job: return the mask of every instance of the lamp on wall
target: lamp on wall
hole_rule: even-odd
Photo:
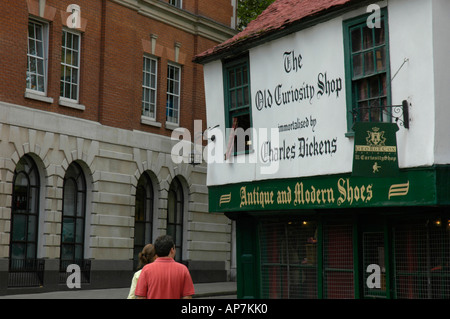
[[[355,121],[358,117],[360,112],[364,110],[369,110],[379,109],[386,114],[392,118],[398,123],[404,127],[404,128],[409,129],[409,108],[410,104],[407,100],[403,100],[401,105],[376,106],[360,107],[354,108],[351,112]]]
[[[189,154],[189,164],[195,166],[202,163],[202,154],[198,152],[194,149],[194,151],[190,153]]]

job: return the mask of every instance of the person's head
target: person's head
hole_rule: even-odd
[[[156,258],[156,253],[154,245],[150,244],[147,244],[139,254],[139,264],[138,268],[140,269],[141,268],[147,264],[153,262]]]
[[[171,236],[167,235],[162,235],[157,238],[154,243],[156,254],[159,257],[165,257],[169,256],[170,257],[175,257],[171,256],[171,252],[174,255],[175,251],[175,245],[173,240]],[[173,253],[172,251],[173,248]]]

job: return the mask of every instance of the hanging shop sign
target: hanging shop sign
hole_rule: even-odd
[[[396,133],[399,129],[396,123],[384,123],[362,122],[358,122],[354,124],[355,137],[353,163],[353,176],[380,177],[393,177],[399,174],[396,137]]]
[[[430,169],[401,172],[394,178],[372,178],[353,176],[349,174],[302,178],[271,180],[215,186],[209,187],[209,208],[211,212],[261,211],[333,208],[396,206],[431,205],[437,202],[435,179],[435,171]]]

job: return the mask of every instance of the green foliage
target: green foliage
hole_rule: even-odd
[[[239,19],[238,30],[243,30],[248,23],[253,20],[266,9],[269,5],[276,0],[238,0],[237,15]]]

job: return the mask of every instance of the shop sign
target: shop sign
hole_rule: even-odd
[[[276,180],[270,180],[209,187],[209,208],[211,212],[254,211],[286,210],[335,208],[394,206],[411,206],[436,204],[435,172],[431,169],[426,170],[400,172],[396,178],[372,178],[349,176],[351,174]]]
[[[398,162],[396,137],[396,133],[399,129],[396,123],[384,123],[362,122],[358,122],[354,124],[355,137],[353,163],[353,176],[380,177],[392,177],[397,176],[399,171]]]

